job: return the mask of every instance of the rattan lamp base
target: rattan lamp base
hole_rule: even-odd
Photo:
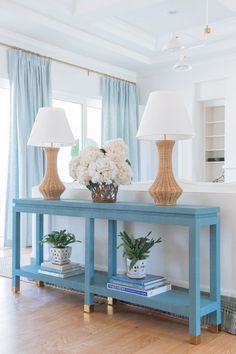
[[[57,157],[59,150],[59,148],[49,147],[44,149],[46,157],[46,171],[43,182],[42,183],[39,188],[40,191],[44,198],[44,199],[48,199],[53,200],[60,199],[61,194],[64,192],[65,188],[64,184],[61,181],[58,175],[57,168]]]
[[[157,177],[152,185],[149,190],[149,192],[153,198],[156,203],[162,205],[175,205],[177,200],[182,193],[182,189],[177,183],[173,174],[172,165],[172,152],[175,141],[173,140],[161,140],[156,142],[156,144],[159,155],[159,165]]]

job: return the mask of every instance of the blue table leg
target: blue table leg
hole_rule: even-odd
[[[94,309],[94,294],[90,292],[92,291],[90,289],[90,285],[94,283],[94,219],[92,218],[86,218],[85,240],[85,285],[84,283],[85,289],[85,295],[84,312],[91,313]]]
[[[210,315],[211,330],[216,333],[219,332],[221,321],[221,309],[220,286],[220,226],[219,221],[214,225],[210,225],[210,299],[217,302],[217,310]]]
[[[13,221],[12,228],[13,233],[12,246],[12,290],[15,294],[16,293],[20,291],[20,276],[15,275],[15,270],[20,269],[20,212],[16,212],[15,208],[13,208],[13,214],[12,223]]]
[[[35,261],[36,265],[40,266],[43,261],[43,245],[40,241],[42,240],[43,236],[43,226],[44,215],[42,214],[36,214],[36,259]],[[36,281],[36,285],[39,287],[43,287],[44,286],[44,282],[40,281]]]
[[[109,220],[108,223],[108,276],[111,277],[111,276],[116,274],[117,272],[117,221],[115,220]]]
[[[43,234],[43,214],[36,214],[36,265],[40,265],[43,261],[43,245],[40,241],[42,240]]]
[[[190,343],[195,344],[199,344],[201,339],[200,316],[200,226],[197,224],[195,224],[190,227],[189,234],[189,300],[190,304],[189,325],[190,339]]]
[[[116,274],[117,272],[117,221],[115,220],[108,220],[108,276],[110,280],[111,276]],[[108,305],[112,305],[111,306],[115,303],[115,299],[111,298],[113,297],[108,297],[107,301]]]

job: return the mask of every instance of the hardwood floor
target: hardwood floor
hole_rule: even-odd
[[[0,278],[0,354],[7,354],[143,354],[163,354],[167,353],[182,354],[188,353],[215,354],[236,354],[236,337],[225,333],[214,334],[206,330],[202,331],[202,344],[195,346],[188,343],[189,339],[187,325],[183,323],[163,317],[151,311],[119,303],[112,307],[106,305],[105,300],[99,299],[95,306],[95,312],[90,314],[83,314],[83,295],[77,294],[59,289],[48,287],[39,288],[30,283],[22,282],[20,295],[11,293],[11,279]]]

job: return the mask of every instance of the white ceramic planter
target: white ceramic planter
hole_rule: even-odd
[[[130,269],[129,267],[130,267],[131,260],[127,258],[127,275],[128,277],[133,278],[140,279],[145,277],[146,275],[146,258],[145,260],[141,260],[137,261],[133,268]]]
[[[66,264],[70,262],[70,257],[72,252],[72,248],[69,246],[68,246],[64,248],[57,248],[51,247],[50,250],[51,261],[54,265],[55,264],[61,265]]]

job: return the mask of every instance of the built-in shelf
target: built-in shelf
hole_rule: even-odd
[[[225,161],[217,161],[217,159],[225,159],[224,143],[225,145],[225,109],[224,105],[219,106],[214,104],[211,106],[205,106],[205,128],[204,133],[205,139],[205,181],[210,182],[218,180],[220,176],[224,175],[224,170],[223,166],[225,163]],[[210,159],[211,161],[207,161]]]
[[[225,161],[206,161],[206,164],[224,164]]]
[[[226,135],[209,135],[207,136],[205,137],[207,138],[222,138]]]
[[[220,120],[216,121],[207,121],[206,124],[220,124],[224,123],[224,120]]]

